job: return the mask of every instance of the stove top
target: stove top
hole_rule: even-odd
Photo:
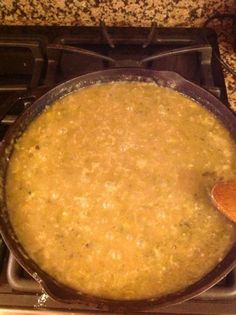
[[[37,98],[55,85],[79,75],[104,69],[122,67],[141,67],[159,70],[175,71],[187,79],[198,84],[208,90],[220,99],[225,105],[229,107],[221,64],[216,57],[219,53],[216,34],[212,29],[158,28],[154,22],[151,28],[126,28],[118,27],[108,28],[102,21],[99,27],[48,27],[0,26],[0,136],[1,140],[6,131],[20,113]],[[70,310],[81,314],[90,313],[103,313],[98,310],[82,305],[66,305],[53,301],[44,294],[39,286],[20,266],[1,241],[0,254],[0,312],[20,314],[24,312],[28,314],[39,309],[62,312]],[[236,314],[236,269],[217,285],[188,302],[158,310],[158,314],[164,313],[175,314]],[[148,312],[157,314],[155,308]]]

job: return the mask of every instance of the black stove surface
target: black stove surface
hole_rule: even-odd
[[[157,28],[154,23],[151,28],[107,28],[102,22],[100,27],[48,27],[0,26],[0,136],[1,140],[6,131],[20,113],[37,98],[55,85],[79,75],[104,69],[122,67],[143,67],[158,70],[164,70],[175,71],[187,79],[205,88],[218,97],[228,107],[228,102],[222,69],[216,57],[219,53],[216,33],[210,29],[186,29],[182,28],[174,29]],[[24,309],[32,310],[41,307],[51,310],[71,310],[83,313],[89,312],[98,313],[100,311],[81,305],[65,305],[45,298],[39,285],[18,264],[2,242],[1,250],[0,299],[0,309]],[[192,300],[179,305],[161,309],[158,313],[183,314],[236,314],[236,269],[216,286]],[[149,312],[157,313],[155,308]]]

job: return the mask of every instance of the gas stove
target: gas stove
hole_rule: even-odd
[[[177,28],[158,28],[155,23],[149,28],[137,28],[107,27],[102,21],[99,27],[48,27],[0,26],[0,138],[2,139],[6,131],[20,113],[36,99],[54,86],[64,81],[83,74],[104,69],[122,67],[141,67],[159,70],[175,71],[187,79],[203,87],[220,99],[225,105],[229,107],[222,69],[218,59],[219,53],[216,34],[213,30],[204,28],[193,29]],[[78,304],[68,305],[53,301],[44,293],[38,283],[27,274],[7,249],[3,241],[0,242],[0,314],[29,314],[41,311],[47,314],[68,311],[84,314],[105,314],[99,310]],[[171,307],[146,311],[144,313],[173,314],[236,314],[236,268],[227,277],[214,287],[191,300]]]

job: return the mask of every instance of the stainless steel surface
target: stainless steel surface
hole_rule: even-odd
[[[37,282],[31,278],[22,277],[20,274],[22,270],[21,266],[18,264],[12,253],[10,253],[7,268],[7,279],[10,285],[13,289],[18,291],[20,292],[24,292],[39,293],[42,291],[40,286],[38,282]]]
[[[231,285],[223,287],[219,287],[215,286],[211,288],[211,289],[204,292],[195,299],[204,300],[223,300],[227,299],[228,300],[232,300],[236,299],[236,270],[235,268],[232,272],[233,281]]]

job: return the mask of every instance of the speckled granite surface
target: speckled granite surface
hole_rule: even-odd
[[[97,25],[102,19],[107,25],[132,26],[150,26],[152,21],[156,21],[159,26],[169,27],[182,26],[200,27],[209,16],[220,13],[236,13],[236,0],[112,0],[108,1],[100,0],[6,0],[0,0],[0,24],[37,25]],[[224,60],[236,70],[236,54],[232,47],[232,34],[228,36],[227,30],[230,28],[226,23],[223,27],[225,31],[220,37],[220,50]],[[225,73],[228,95],[232,106],[236,111],[236,84],[233,76],[226,72]],[[211,25],[220,33],[222,33],[222,25]]]
[[[216,13],[231,12],[235,9],[235,0],[112,0],[108,1],[100,0],[29,0],[0,0],[0,23],[9,24],[13,24],[68,25],[74,24],[91,25],[98,24],[101,19],[108,25],[122,25],[145,26],[149,26],[151,21],[155,21],[161,26],[199,26],[211,15]]]

